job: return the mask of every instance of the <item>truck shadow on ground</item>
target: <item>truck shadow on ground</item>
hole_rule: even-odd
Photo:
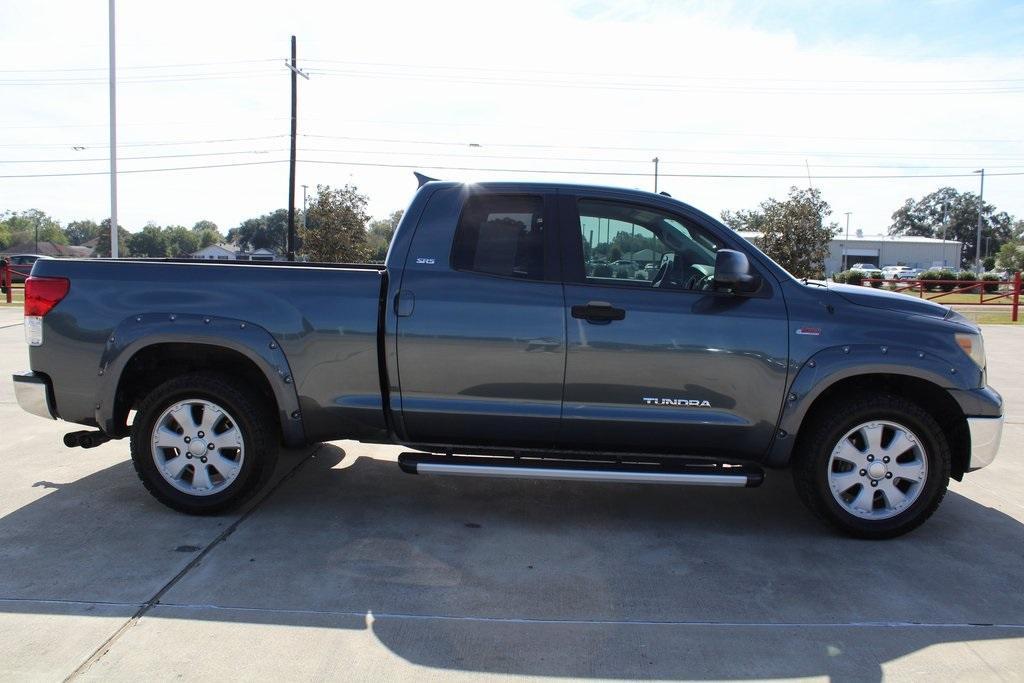
[[[883,664],[938,643],[1023,637],[1024,525],[997,510],[952,491],[934,518],[910,536],[887,542],[865,542],[837,536],[811,518],[798,503],[786,473],[771,473],[762,489],[715,489],[409,476],[400,473],[395,462],[350,456],[328,443],[164,594],[153,615],[221,622],[370,630],[378,642],[409,662],[440,669],[513,674],[621,678],[768,678],[819,675],[879,680]],[[48,494],[0,519],[0,599],[0,611],[49,613],[48,601],[82,601],[81,614],[89,614],[89,603],[143,604],[235,521],[237,516],[200,519],[172,513],[147,497],[127,461],[70,483],[45,482]]]

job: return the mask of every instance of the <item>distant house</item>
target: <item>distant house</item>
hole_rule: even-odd
[[[218,244],[214,244],[203,248],[191,254],[190,257],[194,259],[223,260],[236,260],[237,249],[230,245]]]
[[[93,249],[85,245],[80,246],[64,245],[46,241],[38,241],[38,249],[36,243],[32,241],[13,245],[7,249],[0,250],[0,254],[36,254],[59,258],[87,258],[92,256]]]
[[[262,248],[251,251],[242,250],[230,244],[211,245],[191,254],[190,258],[196,259],[215,260],[269,261],[282,260],[281,256],[274,250]]]

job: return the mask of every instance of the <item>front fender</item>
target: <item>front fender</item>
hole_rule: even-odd
[[[789,461],[798,432],[810,408],[818,397],[837,382],[854,376],[880,374],[911,377],[927,381],[945,389],[966,389],[970,383],[949,362],[932,353],[906,346],[863,344],[850,344],[823,349],[807,359],[797,372],[787,394],[776,435],[765,461],[766,465],[778,467],[786,465]]]
[[[274,394],[284,441],[289,446],[300,446],[305,439],[298,398],[288,361],[276,340],[266,329],[251,322],[223,317],[190,314],[144,313],[130,316],[118,324],[106,342],[98,370],[100,380],[95,408],[96,423],[106,432],[112,434],[116,431],[115,409],[117,393],[124,370],[131,358],[143,349],[156,344],[177,343],[219,347],[238,352],[249,360],[263,373]]]

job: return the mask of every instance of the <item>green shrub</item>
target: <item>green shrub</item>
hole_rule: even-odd
[[[880,288],[883,283],[879,280],[882,278],[882,274],[880,270],[876,271],[872,271],[870,274],[870,279],[875,279],[880,281],[875,281],[870,283],[872,287],[876,288]]]
[[[845,271],[843,283],[847,284],[859,286],[863,284],[864,274],[858,271]]]
[[[977,280],[978,278],[974,272],[963,270],[956,274],[956,279],[961,282],[968,282]],[[978,292],[978,287],[962,286],[962,287],[958,285],[959,290],[965,293]]]
[[[937,279],[947,281],[938,285],[938,290],[945,292],[951,292],[956,286],[955,282],[957,279],[957,274],[949,270],[939,270]]]
[[[835,283],[842,284],[846,282],[845,277],[846,279],[846,271],[838,271],[832,274],[832,281]]]
[[[626,267],[621,267],[615,270],[615,279],[630,279],[630,269]]]
[[[919,280],[923,281],[923,285],[926,291],[936,291],[939,286],[929,281],[932,281],[940,279],[940,275],[939,271],[933,270],[928,270],[921,273],[918,277]]]
[[[606,264],[599,264],[594,267],[593,276],[596,277],[612,277],[613,274],[611,266]]]
[[[985,293],[994,293],[998,291],[1000,279],[998,275],[990,273],[985,273],[981,279],[987,283],[983,285]]]

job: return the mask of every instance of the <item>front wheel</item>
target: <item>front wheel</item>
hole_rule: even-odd
[[[826,414],[819,415],[801,436],[793,468],[794,481],[802,501],[818,516],[848,534],[862,538],[881,539],[902,535],[922,524],[939,506],[948,486],[951,458],[948,440],[936,420],[917,404],[895,395],[882,393],[861,395],[830,406]]]
[[[131,450],[133,463],[140,480],[154,497],[171,508],[191,514],[213,514],[240,506],[263,485],[272,473],[276,462],[277,450],[272,418],[263,403],[249,398],[254,393],[230,377],[205,373],[192,373],[168,381],[155,388],[145,399],[139,408],[131,430]]]

